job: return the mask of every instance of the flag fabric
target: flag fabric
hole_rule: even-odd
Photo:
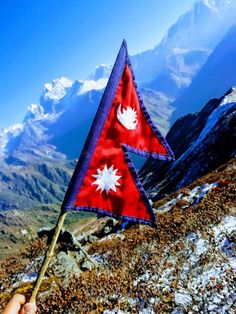
[[[95,212],[113,217],[146,224],[156,225],[156,219],[147,196],[138,177],[138,175],[130,159],[129,152],[164,160],[173,160],[174,156],[169,146],[164,138],[154,125],[148,113],[138,92],[125,41],[123,41],[91,128],[73,175],[63,202],[62,207],[62,211],[74,210]]]

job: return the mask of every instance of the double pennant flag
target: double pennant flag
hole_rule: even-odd
[[[62,211],[66,211],[73,210],[95,212],[117,218],[123,218],[124,220],[137,222],[156,226],[156,219],[153,210],[135,169],[130,159],[129,152],[144,156],[151,157],[163,160],[173,160],[174,156],[169,146],[152,121],[142,101],[136,85],[127,50],[127,46],[125,41],[123,41],[115,63],[88,136],[70,183],[62,205]]]

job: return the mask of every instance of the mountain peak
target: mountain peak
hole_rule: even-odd
[[[216,10],[217,8],[217,4],[215,0],[202,0],[202,4],[206,6],[211,9]]]
[[[42,106],[38,104],[30,104],[32,105],[28,106],[28,110],[25,116],[24,121],[24,122],[30,119],[35,119],[33,120],[37,119],[37,120],[42,118],[43,116],[44,118],[44,111]]]
[[[78,94],[79,95],[86,93],[92,90],[100,90],[104,89],[108,81],[109,76],[111,72],[112,66],[110,66],[105,64],[101,64],[97,66],[96,67],[94,73],[90,74],[87,80],[82,81],[78,82],[81,84],[79,89]]]
[[[221,104],[220,105],[220,106],[224,106],[224,105],[232,103],[236,103],[236,86],[233,86],[231,90],[228,94],[226,94]]]
[[[67,89],[71,88],[73,84],[73,81],[70,80],[65,77],[60,77],[62,78],[55,79],[51,82],[53,83],[47,83],[44,85],[44,89],[42,97],[46,100],[52,100],[56,102],[57,102],[65,96],[67,92]]]
[[[231,7],[233,5],[233,1],[229,0],[201,0],[200,2],[209,8],[214,10],[217,11],[219,9],[223,9],[229,7]]]
[[[97,80],[90,80],[80,81],[81,85],[78,92],[78,95],[81,95],[86,93],[92,90],[102,90],[106,85],[108,81],[108,78],[101,78]]]
[[[97,66],[96,67],[94,73],[90,74],[88,78],[88,80],[90,80],[99,81],[97,80],[108,78],[111,72],[112,67],[111,65],[101,64]]]
[[[195,112],[199,110],[203,104],[207,102],[211,98],[219,97],[232,86],[234,86],[236,81],[236,68],[235,61],[236,45],[235,40],[236,32],[236,28],[234,25],[214,50],[208,59],[194,79],[188,89],[172,104],[176,109],[171,119],[174,122],[179,117],[191,112]]]

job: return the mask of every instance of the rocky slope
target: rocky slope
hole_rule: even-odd
[[[229,91],[221,99],[211,99],[199,113],[190,114],[176,121],[170,130],[167,135],[167,140],[175,153],[176,159],[174,163],[168,163],[152,160],[148,160],[140,174],[143,179],[144,185],[154,199],[160,197],[164,194],[174,191],[181,187],[186,186],[209,171],[213,170],[234,156],[236,152],[235,137],[236,113],[236,89],[234,88]]]
[[[125,313],[207,313],[211,312],[233,314],[235,309],[235,286],[236,254],[235,247],[236,205],[235,194],[236,160],[234,159],[212,172],[201,178],[188,187],[154,204],[159,226],[157,230],[147,226],[133,226],[119,233],[115,233],[114,223],[110,223],[92,218],[83,225],[73,224],[73,231],[74,237],[59,244],[43,282],[37,301],[38,313],[102,313],[106,314]],[[17,292],[29,295],[42,259],[45,243],[42,239],[38,239],[22,252],[1,261],[0,274],[1,281],[0,300],[0,306],[4,306],[12,294]],[[86,259],[76,244],[79,239],[83,242],[93,261]]]

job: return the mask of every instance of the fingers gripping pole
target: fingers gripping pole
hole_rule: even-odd
[[[53,256],[55,247],[66,216],[67,212],[61,212],[56,225],[54,235],[51,243],[45,254],[44,260],[36,281],[34,287],[30,300],[31,303],[35,302],[40,286],[42,282],[43,278],[48,266],[52,256]]]

